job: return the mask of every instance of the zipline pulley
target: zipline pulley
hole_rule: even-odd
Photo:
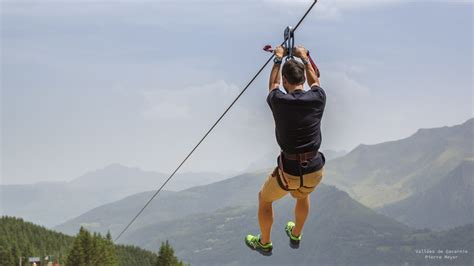
[[[286,49],[287,50],[287,54],[286,61],[293,59],[294,43],[294,31],[292,27],[291,26],[287,26],[284,32],[284,45],[283,45]]]

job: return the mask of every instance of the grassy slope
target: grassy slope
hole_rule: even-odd
[[[370,207],[378,207],[404,199],[414,194],[425,191],[437,183],[465,159],[474,156],[472,137],[474,133],[474,118],[461,125],[431,129],[423,129],[406,139],[373,145],[361,145],[345,156],[328,162],[326,174],[331,177],[328,182],[348,192],[353,198]]]

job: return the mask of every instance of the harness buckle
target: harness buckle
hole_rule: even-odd
[[[304,168],[306,168],[308,166],[309,162],[307,160],[303,160],[305,161],[300,162],[300,166]]]

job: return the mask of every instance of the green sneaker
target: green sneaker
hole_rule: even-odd
[[[264,245],[260,243],[260,235],[252,236],[254,235],[247,235],[245,239],[245,244],[253,250],[255,250],[265,256],[269,256],[272,255],[272,249],[273,247],[271,242]]]
[[[285,231],[288,236],[290,240],[290,247],[294,249],[300,248],[299,247],[300,241],[302,237],[302,233],[298,236],[294,236],[292,233],[294,226],[295,228],[295,224],[293,221],[289,221],[286,225],[285,227]]]

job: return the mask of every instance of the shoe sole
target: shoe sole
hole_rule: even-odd
[[[259,249],[255,248],[247,243],[248,242],[244,240],[245,244],[251,249],[258,252],[259,253],[264,256],[270,256],[272,255],[272,251],[266,251]]]

